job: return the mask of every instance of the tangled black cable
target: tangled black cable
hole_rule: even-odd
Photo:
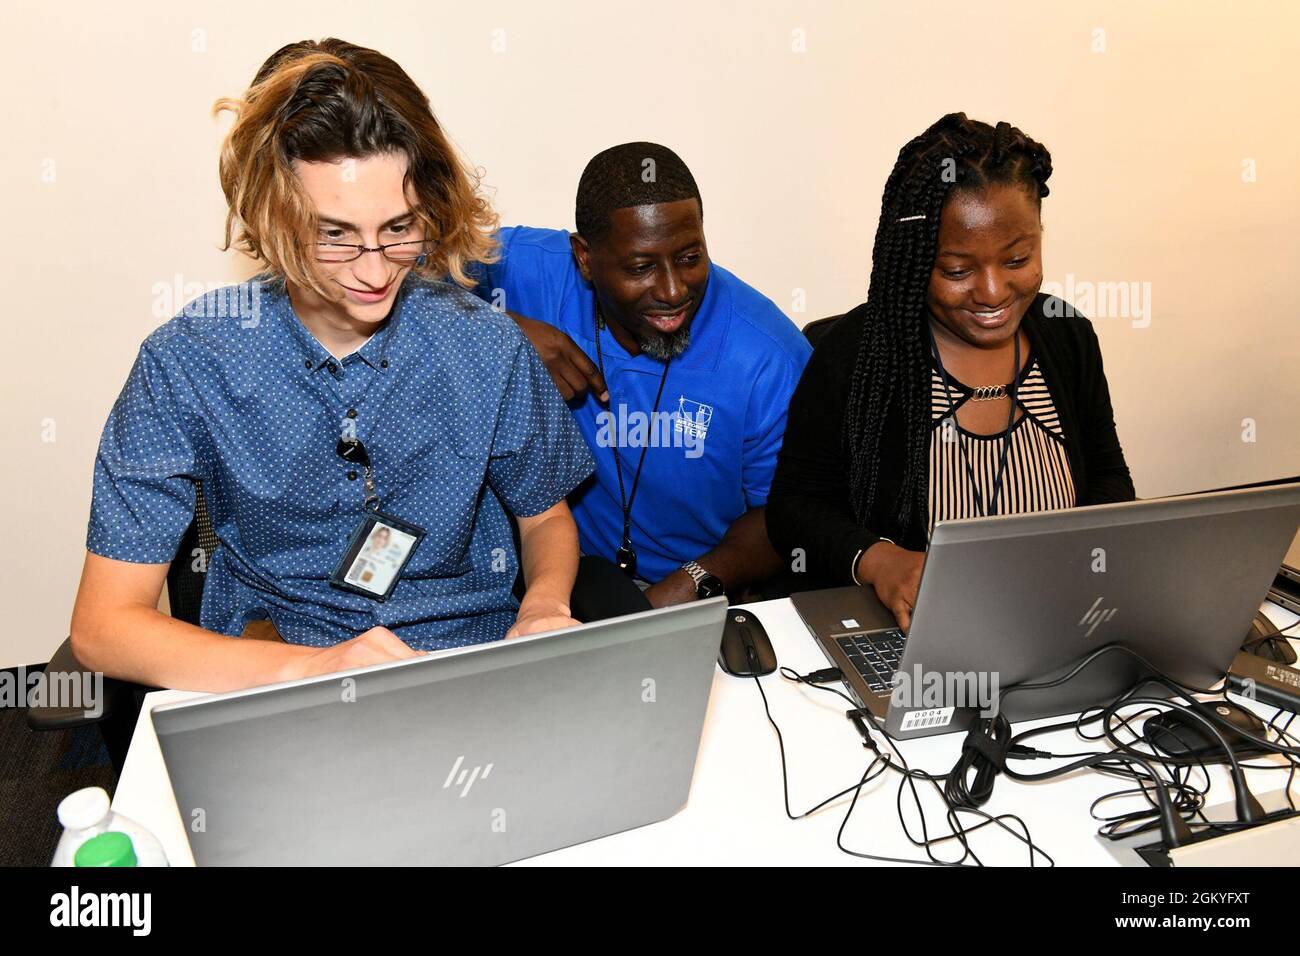
[[[1158,828],[1167,847],[1184,844],[1208,829],[1225,832],[1254,824],[1267,816],[1245,783],[1244,769],[1287,769],[1286,795],[1291,811],[1297,811],[1290,789],[1300,763],[1300,742],[1289,733],[1294,714],[1279,728],[1280,710],[1269,720],[1261,738],[1234,726],[1191,694],[1222,695],[1225,687],[1205,688],[1179,682],[1127,647],[1113,643],[1091,652],[1062,677],[1049,681],[1014,685],[1001,693],[1000,705],[1013,693],[1053,688],[1066,683],[1106,653],[1123,653],[1136,660],[1149,675],[1108,703],[1070,719],[1014,734],[1001,706],[995,715],[977,718],[968,733],[960,759],[948,774],[935,775],[911,768],[883,724],[842,690],[822,683],[843,677],[835,668],[804,676],[785,666],[779,670],[783,678],[842,698],[852,709],[848,711],[873,758],[856,784],[845,788],[798,815],[791,810],[784,739],[759,678],[755,677],[768,721],[776,733],[780,752],[785,813],[791,820],[805,818],[851,792],[851,800],[837,832],[836,846],[847,855],[884,862],[944,866],[984,866],[968,841],[969,835],[994,823],[1028,846],[1031,867],[1039,855],[1053,866],[1053,858],[1034,843],[1025,822],[1015,814],[990,815],[979,808],[990,798],[998,773],[1023,782],[1050,780],[1085,768],[1137,783],[1094,800],[1089,813],[1102,824],[1098,834],[1111,840]],[[1179,705],[1221,750],[1229,769],[1234,783],[1238,820],[1228,822],[1207,820],[1203,810],[1211,782],[1205,755],[1194,752],[1183,756],[1160,752],[1135,729],[1131,722]],[[895,810],[907,840],[926,852],[926,860],[892,857],[853,850],[842,840],[864,786],[891,770],[900,774]],[[1072,728],[1081,739],[1110,745],[1110,750],[1079,753],[1047,753],[1024,744],[1034,736]],[[931,784],[942,800],[950,832],[931,837],[916,780]],[[1285,759],[1285,764],[1244,764],[1232,751],[1225,730]],[[1100,817],[1097,810],[1110,800],[1141,794],[1148,808]],[[1040,773],[1023,773],[1007,766],[1007,760],[1057,759],[1071,762]],[[902,802],[906,786],[920,822],[920,838],[910,828]],[[952,841],[959,842],[963,852],[957,860],[939,859],[933,848]],[[1143,696],[1142,691],[1153,683],[1171,693],[1169,697]],[[882,752],[867,727],[867,723],[882,736],[893,755]],[[968,828],[960,814],[975,814],[983,821]],[[1083,728],[1100,722],[1101,732],[1090,736]],[[1121,714],[1121,708],[1142,707],[1137,713]],[[1120,739],[1121,732],[1133,736],[1131,741]],[[1144,742],[1150,750],[1137,749]]]
[[[1154,806],[1146,781],[1122,768],[1108,769],[1098,768],[1102,772],[1121,777],[1130,777],[1138,780],[1138,786],[1106,794],[1094,801],[1090,809],[1091,816],[1102,824],[1098,834],[1109,839],[1119,839],[1150,830],[1154,827]],[[1206,761],[1197,755],[1187,759],[1171,758],[1152,747],[1152,757],[1161,764],[1175,790],[1175,806],[1193,830],[1209,829],[1219,832],[1228,832],[1251,824],[1236,822],[1210,821],[1204,814],[1205,802],[1211,783]],[[1262,770],[1287,770],[1288,776],[1283,791],[1291,811],[1297,810],[1291,790],[1296,770],[1300,763],[1295,757],[1285,754],[1285,764],[1241,764],[1243,769]],[[1162,711],[1154,707],[1144,707],[1140,711],[1127,715],[1119,715],[1117,707],[1110,717],[1117,723],[1109,731],[1125,730],[1134,737],[1125,746],[1134,747],[1147,741],[1130,725],[1133,720]],[[1139,795],[1147,799],[1148,809],[1109,815],[1098,815],[1098,808],[1114,799]],[[1295,714],[1289,714],[1283,728],[1275,725],[1284,712],[1278,711],[1265,727],[1265,734],[1272,733],[1283,739],[1294,741],[1288,731]],[[1197,770],[1204,783],[1197,784],[1193,778]],[[1103,733],[1092,739],[1101,739],[1107,734]],[[1091,722],[1101,719],[1099,714]]]
[[[858,724],[864,747],[872,751],[874,756],[856,783],[821,801],[807,811],[796,814],[790,808],[788,773],[783,735],[772,715],[769,701],[759,678],[754,678],[763,702],[765,713],[777,736],[781,762],[784,808],[788,818],[795,820],[807,817],[851,792],[852,798],[837,832],[836,845],[842,852],[855,857],[883,862],[952,867],[984,865],[968,842],[968,836],[994,823],[1029,847],[1029,864],[1035,867],[1039,856],[1053,867],[1056,863],[1049,854],[1033,842],[1026,823],[1014,814],[992,815],[976,808],[955,807],[948,802],[939,783],[943,778],[910,768],[892,738],[872,715],[859,709],[855,700],[837,688],[813,682],[788,667],[781,667],[782,678],[841,697],[850,707],[849,715],[870,721],[872,728],[880,732],[894,755],[883,753],[865,726]],[[844,844],[844,834],[863,788],[891,769],[901,775],[896,797],[896,809],[903,831],[909,842],[925,851],[926,859],[891,857],[852,849]],[[949,833],[931,837],[921,797],[914,783],[918,779],[931,784],[945,804]],[[905,786],[910,793],[919,819],[921,831],[919,839],[911,830],[903,810],[903,794]],[[955,840],[960,844],[963,852],[957,860],[940,859],[934,852],[934,848]],[[982,822],[968,828],[960,817],[960,813],[970,813],[982,818]],[[1007,822],[1018,824],[1019,832]]]
[[[1085,739],[1108,742],[1121,753],[1135,751],[1144,744],[1149,751],[1138,751],[1162,766],[1175,793],[1175,805],[1190,827],[1225,832],[1253,825],[1257,820],[1211,821],[1203,813],[1211,781],[1207,763],[1228,763],[1237,770],[1287,770],[1287,778],[1283,790],[1291,811],[1297,810],[1291,791],[1297,769],[1300,765],[1298,741],[1288,732],[1296,714],[1286,714],[1285,724],[1277,726],[1285,712],[1278,710],[1264,727],[1263,738],[1236,730],[1237,735],[1284,758],[1284,763],[1244,763],[1216,753],[1211,761],[1199,754],[1180,756],[1163,753],[1132,726],[1132,721],[1162,711],[1155,705],[1174,706],[1170,700],[1143,698],[1138,692],[1148,683],[1167,685],[1161,678],[1148,678],[1107,705],[1079,715],[1074,724],[1076,732]],[[1154,805],[1145,775],[1132,773],[1129,768],[1116,767],[1105,771],[1117,776],[1134,778],[1139,786],[1105,795],[1094,802],[1091,812],[1103,824],[1098,833],[1112,840],[1152,829]],[[1097,808],[1110,800],[1139,794],[1147,800],[1149,809],[1098,817]],[[1101,733],[1090,736],[1081,728],[1092,723],[1102,723]],[[1142,710],[1127,715],[1119,714],[1121,707],[1143,704]],[[1201,702],[1192,702],[1202,713],[1214,717],[1213,709]],[[1128,732],[1133,740],[1121,740],[1120,731]],[[1196,770],[1204,782],[1200,785],[1193,781]],[[1026,734],[1043,732],[1049,728],[1039,728]],[[1243,791],[1237,791],[1240,800]]]
[[[946,792],[953,803],[980,805],[988,799],[998,772],[1020,781],[1041,781],[1086,768],[1136,781],[1138,786],[1101,797],[1090,809],[1095,819],[1098,806],[1111,799],[1141,793],[1150,809],[1102,818],[1101,835],[1113,839],[1158,826],[1167,846],[1179,845],[1194,837],[1190,825],[1217,827],[1251,825],[1266,815],[1246,784],[1242,766],[1224,735],[1226,730],[1286,759],[1289,766],[1264,765],[1273,769],[1288,769],[1287,796],[1294,810],[1290,790],[1300,750],[1278,741],[1240,731],[1190,694],[1221,695],[1224,687],[1205,688],[1184,684],[1165,674],[1140,655],[1121,645],[1108,645],[1092,652],[1062,677],[1052,681],[1015,685],[1002,693],[1000,704],[1014,693],[1062,685],[1105,654],[1119,652],[1135,658],[1150,675],[1106,705],[1080,714],[1075,720],[1043,726],[1013,736],[1002,708],[994,717],[977,719],[969,732],[961,757],[949,776]],[[1170,698],[1141,696],[1141,690],[1155,683],[1188,702],[1183,712],[1209,734],[1223,752],[1233,781],[1238,821],[1229,825],[1207,821],[1202,813],[1210,781],[1203,757],[1196,755],[1181,757],[1142,750],[1118,737],[1118,729],[1127,730],[1137,742],[1142,739],[1129,723],[1157,706],[1178,706]],[[1072,727],[1082,739],[1109,743],[1111,751],[1074,755],[1071,763],[1037,774],[1020,773],[1007,766],[1007,759],[1066,758],[1025,747],[1027,738]],[[1119,708],[1136,704],[1149,705],[1145,711],[1126,717],[1117,716]],[[1082,731],[1084,725],[1100,720],[1103,733],[1090,737]],[[1204,788],[1192,784],[1192,773],[1198,767],[1205,780]],[[1161,777],[1154,765],[1160,763],[1169,779]],[[1278,740],[1295,741],[1287,734],[1281,733]]]

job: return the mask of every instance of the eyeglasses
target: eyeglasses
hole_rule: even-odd
[[[389,261],[399,265],[410,265],[431,251],[432,242],[428,240],[414,240],[369,247],[359,244],[317,242],[317,261],[328,263],[345,263],[357,260],[365,253],[379,252]]]

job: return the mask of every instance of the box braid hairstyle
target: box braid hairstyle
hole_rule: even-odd
[[[896,513],[902,531],[927,524],[927,467],[931,427],[926,295],[936,256],[942,207],[955,191],[978,190],[993,184],[1021,184],[1040,200],[1047,195],[1052,162],[1046,148],[1004,121],[994,126],[967,118],[964,113],[949,113],[904,146],[886,182],[873,250],[869,290],[844,421],[844,442],[850,457],[849,479],[852,505],[859,524],[868,528],[879,482],[879,451],[886,418],[892,407],[902,412],[905,426],[905,453]]]
[[[587,164],[579,180],[575,205],[576,232],[589,243],[601,242],[610,231],[610,214],[617,209],[694,199],[702,205],[699,189],[688,167],[675,152],[664,146],[647,142],[632,142],[610,147],[595,155]]]

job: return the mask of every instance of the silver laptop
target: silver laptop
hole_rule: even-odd
[[[963,730],[1013,685],[1061,678],[1090,652],[1108,643],[1123,644],[1184,684],[1209,687],[1224,678],[1300,524],[1300,483],[1246,489],[1029,514],[937,523],[931,539],[910,631],[905,637],[869,588],[840,588],[792,595],[798,612],[858,700],[897,737],[908,738]],[[1127,655],[1111,651],[1069,681],[1054,688],[1013,693],[1001,708],[1012,721],[1078,712],[1116,697],[1140,677],[1139,664]]]
[[[565,631],[451,650],[421,658],[160,706],[151,714],[188,838],[198,865],[488,865],[505,863],[665,819],[687,802],[723,627],[726,601],[720,598],[575,627]]]

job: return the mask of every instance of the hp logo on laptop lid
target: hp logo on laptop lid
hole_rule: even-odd
[[[443,789],[451,788],[454,782],[457,787],[463,785],[460,795],[461,799],[466,797],[476,780],[487,779],[494,765],[490,762],[485,766],[480,765],[472,768],[462,768],[465,757],[461,754],[456,760],[443,785]]]
[[[1085,613],[1078,623],[1080,627],[1088,627],[1085,636],[1091,637],[1099,625],[1112,619],[1117,612],[1117,608],[1104,609],[1100,607],[1103,597],[1099,596]]]

